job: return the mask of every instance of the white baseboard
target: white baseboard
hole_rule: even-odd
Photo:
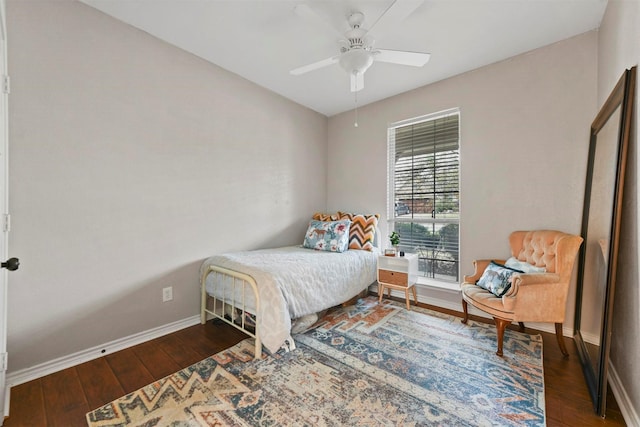
[[[634,408],[633,403],[630,398],[621,382],[620,377],[611,362],[609,363],[608,382],[614,395],[623,417],[627,426],[640,426],[640,417],[638,413],[639,408]]]
[[[13,372],[8,373],[6,379],[7,387],[15,386],[89,361],[145,342],[180,330],[200,323],[200,316],[196,315],[191,317],[122,338],[88,349],[65,356],[28,368]]]

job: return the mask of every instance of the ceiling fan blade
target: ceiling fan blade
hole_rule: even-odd
[[[350,84],[351,90],[351,92],[357,92],[363,89],[364,87],[364,73],[352,73],[350,74],[351,78]]]
[[[290,75],[299,75],[303,74],[337,63],[339,59],[339,56],[332,56],[334,57],[327,58],[323,60],[294,69],[290,71]]]
[[[419,7],[424,3],[424,0],[395,0],[387,9],[369,29],[369,32],[375,33],[376,37],[379,38],[390,31],[398,28],[400,23],[415,11]]]
[[[424,66],[429,60],[431,55],[427,53],[404,51],[381,49],[377,49],[374,58],[376,61],[419,67]]]
[[[311,8],[307,3],[301,3],[296,5],[294,9],[294,13],[298,16],[310,22],[313,22],[316,26],[323,27],[338,34],[341,38],[345,36],[342,33],[342,29],[337,27],[330,21],[328,17],[320,15],[320,14]]]

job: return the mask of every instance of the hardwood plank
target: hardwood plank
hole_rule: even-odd
[[[159,347],[158,340],[154,340],[132,347],[135,354],[155,380],[161,379],[183,368],[179,365]]]
[[[215,344],[213,352],[211,355],[217,353],[234,345],[245,339],[250,338],[245,333],[234,327],[220,320],[211,320],[205,324],[203,330],[206,337]],[[220,332],[224,330],[224,334]]]
[[[88,404],[90,408],[95,409],[125,394],[123,387],[120,384],[116,376],[104,357],[97,359],[76,366],[76,370]]]
[[[80,382],[75,367],[74,367],[50,375],[42,378],[42,389],[47,417],[47,426],[58,427],[86,426],[85,414],[91,409],[88,405]]]
[[[565,337],[569,358],[563,358],[556,340],[555,334],[543,332],[531,331],[542,335],[544,352],[543,356],[545,375],[545,397],[547,413],[547,427],[607,425],[607,426],[625,426],[624,420],[614,399],[608,404],[606,418],[602,419],[594,411],[593,406],[582,371],[574,341]]]
[[[189,343],[189,347],[197,353],[202,359],[216,353],[215,349],[219,347],[214,342],[205,336],[204,331],[204,325],[198,325],[179,331],[179,335],[182,340]]]
[[[37,379],[20,385],[11,389],[10,413],[8,418],[4,422],[4,427],[23,426],[42,426],[46,425],[46,415],[41,380]]]
[[[184,340],[177,334],[172,334],[162,338],[158,342],[159,347],[180,366],[189,366],[198,362],[207,357],[202,355],[191,348],[188,342]]]
[[[211,320],[204,325],[197,325],[181,331],[181,338],[188,343],[193,350],[199,353],[202,359],[208,357],[234,345],[248,337],[247,335],[232,326],[220,321]]]
[[[124,391],[124,395],[144,387],[155,380],[151,373],[147,370],[145,366],[136,355],[132,349],[128,348],[106,356],[105,359],[111,368],[114,374],[117,378]]]

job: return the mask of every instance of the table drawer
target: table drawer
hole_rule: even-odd
[[[390,284],[401,286],[408,286],[408,274],[401,272],[380,269],[378,272],[379,281]]]

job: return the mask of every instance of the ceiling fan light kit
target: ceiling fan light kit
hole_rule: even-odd
[[[373,53],[360,49],[355,49],[344,53],[340,56],[339,63],[344,70],[351,74],[364,73],[373,63]]]
[[[342,54],[339,60],[339,63],[342,68],[350,74],[351,78],[351,91],[354,92],[361,90],[364,86],[364,74],[369,67],[373,64],[373,54],[363,49],[354,49]]]
[[[375,28],[389,28],[411,14],[422,2],[395,0],[384,13],[375,23],[373,27],[368,30],[361,28],[365,18],[362,12],[353,12],[347,19],[350,29],[344,34],[345,38],[339,41],[340,49],[340,54],[335,56],[300,67],[290,71],[291,75],[299,75],[338,63],[350,75],[351,83],[351,92],[356,92],[364,89],[364,74],[375,61],[418,67],[424,66],[431,56],[427,53],[383,49],[375,51],[373,47],[374,39],[368,33]],[[309,7],[298,8],[308,16],[312,12]],[[316,22],[320,19],[316,17]]]

